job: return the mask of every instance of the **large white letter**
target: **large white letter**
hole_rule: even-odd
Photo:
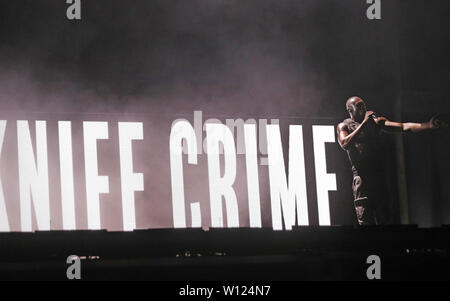
[[[329,200],[328,191],[335,191],[337,188],[336,179],[336,175],[327,173],[326,163],[325,144],[327,142],[335,142],[334,130],[334,126],[313,126],[314,153],[315,161],[316,182],[319,220],[319,225],[330,225],[330,219]]]
[[[84,138],[85,165],[86,179],[87,206],[88,220],[88,229],[95,230],[101,229],[99,196],[100,193],[109,193],[109,185],[108,176],[98,176],[97,140],[102,139],[108,139],[108,122],[83,122]]]
[[[58,121],[59,129],[59,139],[60,161],[61,192],[63,227],[64,230],[76,230],[75,213],[75,207],[74,184],[73,165],[72,142],[71,121]]]
[[[208,161],[209,181],[211,209],[211,223],[212,227],[223,227],[222,204],[222,196],[224,197],[226,206],[227,218],[228,227],[239,227],[239,217],[238,206],[235,192],[232,186],[235,180],[236,172],[236,153],[233,135],[228,127],[222,124],[206,124],[207,138],[207,153]],[[220,161],[220,141],[223,145],[225,162],[224,163],[224,176],[221,178]]]
[[[10,230],[7,212],[6,210],[5,199],[2,185],[1,181],[1,177],[0,179],[0,232],[9,232]],[[7,121],[1,119],[0,124],[0,158],[1,156],[2,150],[5,133]]]
[[[170,158],[171,176],[172,198],[173,214],[174,228],[186,228],[185,204],[184,183],[183,169],[182,152],[182,142],[185,138],[188,151],[188,164],[197,164],[197,146],[196,135],[190,123],[186,121],[177,121],[172,127],[170,137]],[[200,206],[192,204],[191,203],[192,219],[192,224],[196,226],[201,225],[200,214]]]
[[[256,125],[254,124],[245,124],[244,126],[245,146],[247,179],[248,195],[249,209],[250,227],[261,227],[261,217],[260,200],[259,183],[258,164],[257,160]]]
[[[289,188],[286,180],[285,167],[279,125],[267,125],[268,158],[269,168],[269,175],[271,195],[272,221],[274,230],[282,230],[282,218],[281,209],[283,214],[285,226],[287,230],[291,230],[295,222],[296,209],[297,209],[298,225],[309,225],[307,199],[306,182],[304,156],[302,126],[298,125],[291,125],[289,139]]]
[[[46,125],[46,121],[36,121],[36,160],[35,162],[33,147],[29,128],[28,121],[17,121],[18,147],[19,178],[20,194],[20,203],[21,223],[22,231],[32,231],[31,197],[33,200],[38,230],[50,230],[50,215],[49,194],[48,171],[47,144]]]
[[[119,130],[120,157],[121,175],[122,198],[123,218],[123,225],[124,231],[131,231],[136,228],[135,213],[135,204],[134,191],[144,191],[144,182],[142,173],[133,173],[132,141],[133,140],[143,140],[143,123],[123,122],[119,122],[118,126]]]

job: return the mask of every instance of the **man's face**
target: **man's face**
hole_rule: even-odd
[[[362,122],[363,121],[367,110],[365,104],[363,100],[359,98],[355,98],[352,103],[351,106],[351,114],[354,120],[358,122]]]

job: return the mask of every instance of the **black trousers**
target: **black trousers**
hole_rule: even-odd
[[[381,201],[382,196],[384,190],[382,186],[381,182],[378,177],[362,176],[358,175],[354,175],[352,187],[353,189],[354,201],[354,205],[359,226],[360,225],[377,225],[379,219],[377,215],[377,202]]]

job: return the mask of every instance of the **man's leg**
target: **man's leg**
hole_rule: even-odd
[[[359,176],[355,176],[353,180],[353,184],[354,204],[357,217],[359,225],[376,225],[377,223],[374,210],[367,193],[367,189],[363,185],[363,179]]]

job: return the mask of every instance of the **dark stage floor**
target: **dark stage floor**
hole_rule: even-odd
[[[81,259],[82,280],[220,280],[274,281],[319,280],[367,280],[366,272],[370,264],[366,263],[367,256],[378,255],[381,261],[381,275],[383,280],[450,280],[450,227],[421,229],[414,226],[379,226],[362,228],[346,227],[307,227],[278,232],[267,229],[212,229],[205,231],[198,229],[175,230],[171,229],[140,230],[132,232],[84,231],[59,231],[28,233],[0,233],[0,280],[66,280],[66,271],[69,265],[65,262],[69,255],[78,255]]]

